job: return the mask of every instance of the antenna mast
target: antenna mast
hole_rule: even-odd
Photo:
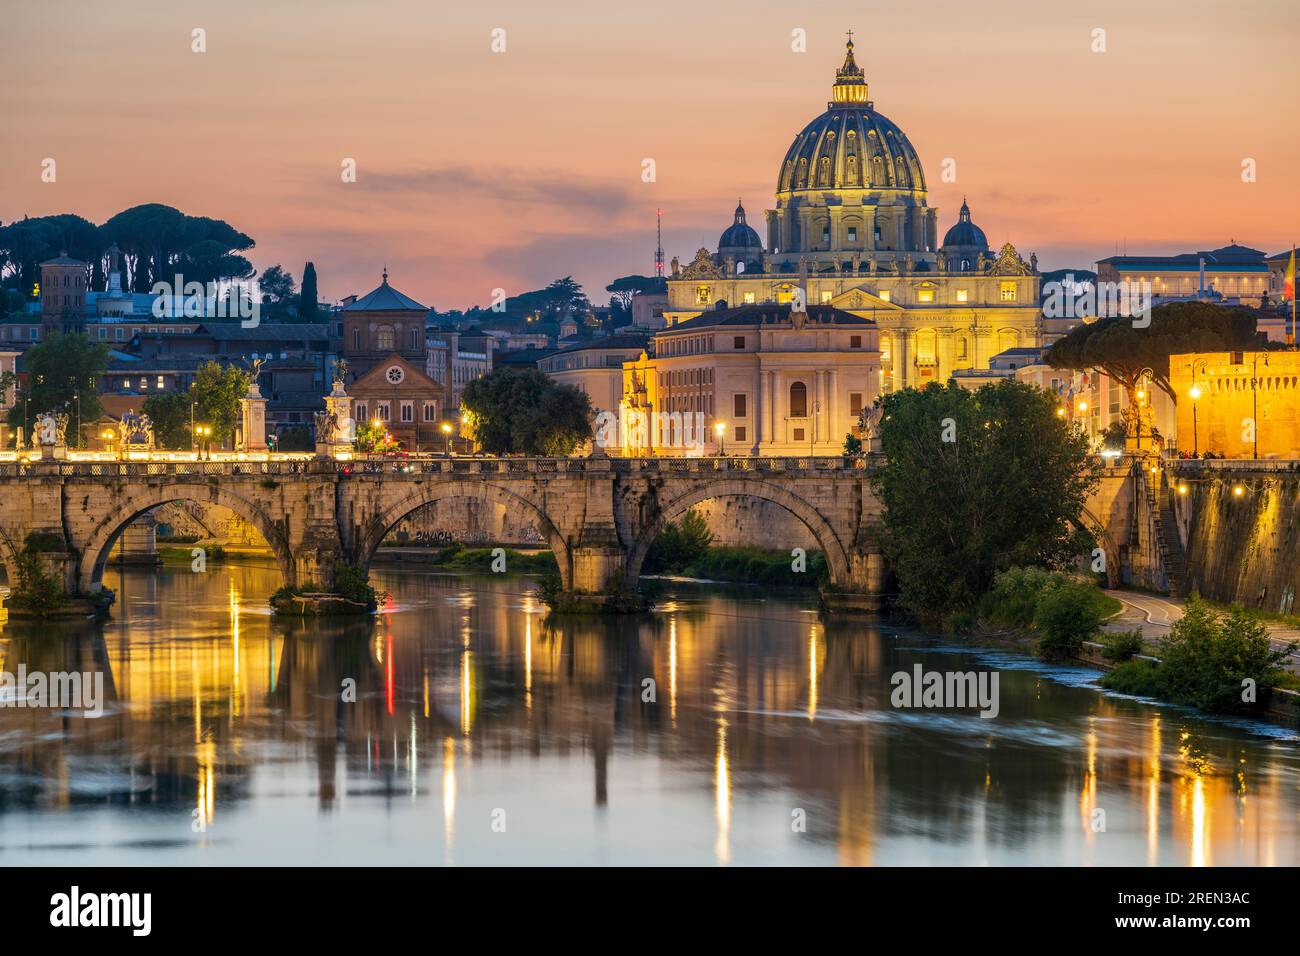
[[[664,253],[662,247],[662,210],[657,208],[657,246],[655,256],[655,273],[656,277],[663,278],[664,274]]]

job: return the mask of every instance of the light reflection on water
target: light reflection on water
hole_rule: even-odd
[[[1290,732],[1271,739],[1181,711],[1099,694],[1085,671],[1050,668],[996,651],[971,652],[867,623],[823,619],[802,599],[670,584],[658,614],[637,619],[548,621],[527,580],[376,571],[392,598],[373,621],[280,624],[269,617],[264,597],[279,584],[271,568],[229,564],[199,575],[177,570],[109,575],[120,598],[109,623],[9,624],[0,636],[5,670],[105,670],[109,702],[100,720],[0,707],[0,852],[6,864],[204,863],[1045,864],[1300,864],[1300,761]],[[929,669],[1001,668],[1000,715],[891,709],[889,676],[920,661]]]

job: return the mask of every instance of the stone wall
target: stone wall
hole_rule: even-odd
[[[1300,588],[1300,473],[1266,474],[1249,470],[1204,472],[1190,470],[1178,477],[1188,490],[1178,497],[1177,511],[1186,546],[1189,588],[1217,601],[1233,601],[1274,611],[1293,608],[1294,595]]]
[[[806,525],[783,507],[761,499],[726,498],[707,500],[695,506],[695,510],[704,517],[713,536],[713,545],[728,547],[755,547],[772,550],[788,550],[797,547],[810,551],[821,549]]]

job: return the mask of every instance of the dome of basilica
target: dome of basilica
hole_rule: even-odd
[[[967,247],[983,251],[988,251],[988,243],[984,232],[978,226],[973,223],[967,202],[963,199],[958,222],[949,229],[944,237],[943,244],[944,248],[957,247]]]
[[[921,162],[905,133],[877,111],[867,97],[868,87],[862,70],[854,61],[853,42],[849,39],[844,65],[837,71],[832,100],[824,113],[814,119],[796,136],[785,157],[778,175],[777,198],[791,198],[801,193],[848,189],[881,190],[924,193],[926,187]]]
[[[718,243],[719,253],[729,250],[752,250],[762,253],[762,242],[757,232],[747,224],[745,210],[738,200],[738,205],[735,211],[733,224],[722,233]]]

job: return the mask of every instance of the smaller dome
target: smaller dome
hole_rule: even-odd
[[[987,239],[983,231],[973,223],[968,205],[964,198],[958,222],[946,232],[943,243],[943,247],[972,247],[987,251],[988,247]]]
[[[726,250],[736,250],[740,249],[761,251],[762,243],[758,233],[746,224],[746,214],[738,199],[738,205],[735,211],[734,223],[722,233],[718,243],[719,252]]]

